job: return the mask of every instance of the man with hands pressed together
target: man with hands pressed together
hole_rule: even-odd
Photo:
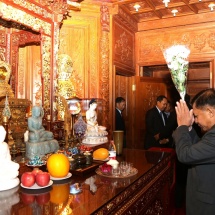
[[[178,126],[173,134],[178,160],[183,163],[189,165],[187,180],[186,197],[186,215],[215,215],[215,93],[214,89],[208,89],[198,93],[191,101],[192,107],[193,109],[189,110],[184,100],[177,102],[176,110]],[[204,133],[203,137],[199,138],[192,126],[194,120],[201,128]]]

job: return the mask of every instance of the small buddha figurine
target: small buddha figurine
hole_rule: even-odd
[[[32,117],[29,117],[28,119],[28,123],[29,137],[28,141],[34,143],[41,142],[49,140],[51,140],[55,137],[53,137],[53,133],[49,131],[45,130],[45,129],[42,124],[42,118],[44,114],[43,109],[41,106],[34,106],[32,109]]]
[[[87,130],[95,130],[97,133],[98,131],[99,126],[98,128],[97,115],[96,109],[97,107],[97,103],[95,99],[92,99],[89,104],[89,110],[86,111],[86,118],[87,126]]]

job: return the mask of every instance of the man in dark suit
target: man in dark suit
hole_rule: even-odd
[[[165,126],[167,119],[166,115],[162,112],[165,110],[167,103],[167,99],[165,96],[161,95],[157,97],[156,106],[151,109],[147,111],[145,121],[146,119],[146,134],[145,138],[144,147],[146,149],[148,149],[152,147],[168,147],[169,139],[162,136],[160,136],[161,131],[165,128]]]
[[[178,126],[173,135],[174,138],[177,156],[179,161],[190,166],[188,170],[186,193],[186,215],[215,215],[215,89],[207,89],[198,93],[191,101],[193,110],[192,108],[190,111],[185,101],[181,100],[177,104],[176,110]],[[200,139],[195,130],[192,126],[194,122],[198,124],[205,133]]]
[[[126,103],[124,98],[122,97],[117,97],[115,103],[116,108],[115,113],[115,130],[120,130],[124,131],[123,147],[126,147],[126,132],[125,123],[122,115],[122,111],[124,110]]]
[[[167,105],[164,111],[164,113],[167,117],[165,125],[165,127],[161,130],[160,135],[161,138],[168,138],[169,142],[166,146],[166,147],[170,147],[174,148],[174,144],[172,136],[173,131],[177,128],[177,121],[175,109],[172,105],[170,101],[167,101]]]

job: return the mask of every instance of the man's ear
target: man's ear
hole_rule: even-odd
[[[215,116],[215,109],[210,107],[207,107],[206,111],[207,111],[210,117],[211,118]]]

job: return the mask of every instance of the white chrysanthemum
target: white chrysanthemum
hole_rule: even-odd
[[[190,53],[190,50],[183,45],[174,45],[164,51],[163,54],[165,59],[167,63],[167,65],[170,70],[173,81],[183,100],[186,92],[186,75],[188,67],[188,63],[187,59]]]

